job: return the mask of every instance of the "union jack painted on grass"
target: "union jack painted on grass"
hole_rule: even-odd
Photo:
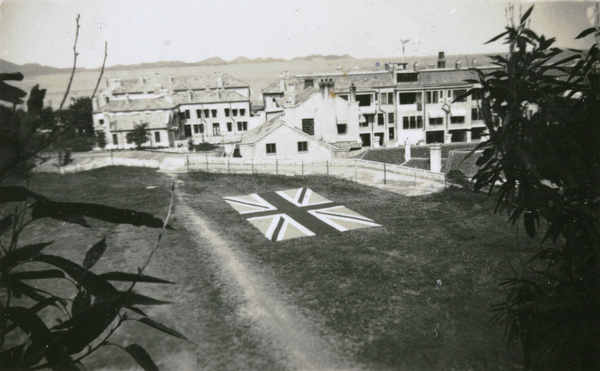
[[[341,205],[327,199],[308,188],[300,188],[281,191],[230,197],[224,197],[225,201],[241,214],[247,216],[247,220],[258,229],[269,239],[273,241],[278,241],[302,237],[339,232],[362,228],[381,226],[372,220],[361,215]]]

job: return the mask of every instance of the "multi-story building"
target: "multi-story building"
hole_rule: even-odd
[[[149,79],[145,77],[135,80],[108,79],[106,88],[94,103],[93,119],[96,132],[104,134],[107,141],[107,148],[129,148],[134,146],[127,139],[127,134],[133,130],[135,124],[147,124],[152,136],[146,145],[154,147],[181,146],[190,140],[196,143],[203,142],[226,143],[239,141],[242,133],[252,128],[250,109],[250,90],[249,85],[228,75],[216,73],[212,75],[186,77],[176,77],[172,75],[165,78]]]
[[[476,80],[478,76],[475,68],[462,68],[459,60],[455,63],[454,68],[446,68],[444,54],[440,52],[437,67],[431,66],[423,69],[416,63],[409,70],[406,63],[389,63],[383,71],[362,71],[355,69],[349,72],[338,71],[331,73],[298,75],[291,77],[285,73],[280,75],[280,79],[263,90],[263,98],[267,117],[284,112],[284,107],[277,101],[285,95],[287,85],[295,85],[298,90],[310,89],[317,82],[324,79],[333,81],[335,88],[333,93],[347,100],[350,93],[350,86],[355,85],[360,117],[358,130],[363,146],[394,146],[408,143],[457,142],[469,142],[480,138],[485,129],[485,125],[479,114],[478,101],[472,97],[462,97],[474,85],[466,80]]]

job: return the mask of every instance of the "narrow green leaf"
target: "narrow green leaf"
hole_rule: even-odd
[[[142,318],[136,320],[158,330],[166,333],[183,340],[189,341],[185,336],[178,332],[168,327],[149,318],[145,317],[143,318]]]
[[[25,187],[19,186],[0,186],[0,203],[14,202],[25,201],[29,198],[32,198],[38,201],[44,201],[49,199],[36,193],[32,192]]]
[[[520,20],[520,24],[524,24],[524,22],[528,19],[531,14],[534,7],[534,5],[532,5],[525,13],[521,18]]]
[[[113,286],[105,279],[101,278],[70,260],[57,256],[41,254],[33,259],[33,260],[53,265],[61,269],[81,285],[91,294],[95,296],[104,296],[110,298],[115,298],[118,293],[114,286]]]
[[[46,202],[37,202],[33,205],[32,212],[32,218],[36,219],[38,218],[49,217],[65,221],[72,222],[80,221],[84,217],[88,217],[107,222],[118,224],[130,224],[136,226],[146,226],[152,228],[162,228],[164,223],[161,219],[155,217],[149,213],[111,207],[104,205],[89,203],[53,202],[50,201]],[[174,228],[167,226],[168,230]]]
[[[71,308],[71,316],[75,316],[83,312],[91,307],[91,295],[84,289],[78,292],[78,293],[73,300]]]
[[[112,281],[142,282],[150,283],[154,283],[173,284],[173,282],[158,278],[150,276],[137,274],[133,273],[117,272],[106,272],[97,276],[107,280]]]
[[[87,252],[82,265],[84,269],[89,269],[98,261],[105,251],[107,246],[106,243],[106,238],[103,239],[90,248]]]
[[[127,306],[140,305],[157,305],[170,304],[170,302],[164,301],[159,300],[152,298],[133,292],[121,292],[120,298],[122,301],[123,305]]]
[[[534,215],[531,213],[525,213],[523,216],[524,222],[524,226],[527,234],[530,238],[534,238],[536,234],[535,221]]]
[[[13,224],[13,218],[14,214],[9,214],[0,220],[0,236],[1,236],[7,231],[8,231]]]
[[[575,39],[578,39],[583,38],[595,32],[597,30],[593,27],[590,27],[581,32]]]
[[[65,275],[63,271],[56,269],[48,269],[50,270],[32,271],[14,272],[9,275],[10,279],[26,280],[29,279],[46,279],[65,278]]]
[[[492,43],[493,42],[501,38],[509,33],[509,31],[506,31],[496,36],[485,43],[486,44]]]
[[[29,260],[37,256],[44,248],[53,243],[53,241],[47,242],[29,245],[15,249],[4,256],[0,258],[0,268],[5,269],[11,267],[13,267],[21,262]]]
[[[131,344],[124,348],[136,361],[145,371],[157,371],[159,370],[150,356],[144,348],[137,344]]]

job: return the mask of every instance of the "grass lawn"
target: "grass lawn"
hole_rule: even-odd
[[[192,196],[188,203],[224,239],[275,282],[290,305],[295,306],[325,334],[333,335],[341,345],[340,351],[368,369],[512,369],[518,367],[520,354],[517,350],[507,350],[502,338],[502,327],[490,325],[490,306],[504,298],[498,281],[510,274],[509,263],[518,264],[519,252],[535,248],[520,232],[517,249],[514,229],[506,224],[504,215],[492,215],[493,203],[485,197],[452,188],[437,194],[410,198],[342,180],[320,177],[295,178],[260,175],[223,175],[198,173],[178,175],[185,182],[180,189]],[[179,231],[167,233],[146,273],[178,283],[174,285],[150,285],[142,287],[141,293],[175,303],[145,310],[152,317],[182,332],[198,345],[189,344],[137,324],[126,325],[115,341],[125,345],[135,341],[145,347],[163,369],[284,369],[285,362],[264,351],[264,342],[247,329],[253,325],[238,319],[236,303],[224,293],[217,271],[208,254],[200,248],[176,217],[171,224]],[[221,197],[296,188],[304,186],[373,220],[383,226],[329,235],[274,242],[268,240],[225,202]],[[171,178],[149,169],[123,168],[104,168],[88,172],[61,176],[56,174],[36,174],[30,186],[52,199],[104,203],[108,205],[150,212],[162,218],[166,213]],[[56,239],[52,252],[81,261],[87,249],[104,235],[108,235],[108,249],[94,271],[122,270],[133,272],[147,257],[157,232],[143,227],[116,226],[90,220],[91,229],[45,220],[32,226],[25,238],[35,241]],[[134,367],[135,363],[115,348],[107,348],[85,364],[89,369]]]

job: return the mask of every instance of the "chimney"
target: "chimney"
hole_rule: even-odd
[[[445,53],[442,51],[440,51],[438,55],[437,69],[438,68],[446,68]]]
[[[459,70],[461,67],[461,61],[459,60],[458,59],[455,63],[455,69]]]
[[[358,72],[359,71],[359,67],[357,66],[356,65],[353,69],[354,72]]]
[[[416,71],[418,71],[419,66],[418,62],[414,62],[413,66],[413,70]]]
[[[281,92],[285,92],[286,90],[286,86],[285,75],[283,72],[279,74],[280,80],[279,89]]]
[[[350,87],[349,102],[356,102],[356,87],[353,82]]]
[[[188,90],[188,101],[191,102],[193,101],[194,95],[192,90]]]
[[[217,81],[217,87],[218,89],[222,89],[223,87],[223,82],[222,73],[220,72],[215,72],[214,74],[216,75]]]

